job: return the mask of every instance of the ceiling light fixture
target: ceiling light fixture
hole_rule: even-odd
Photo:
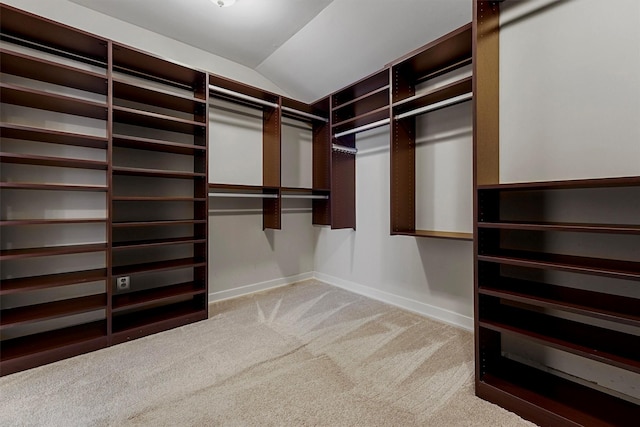
[[[219,6],[220,7],[228,7],[233,5],[236,1],[237,0],[210,0]]]

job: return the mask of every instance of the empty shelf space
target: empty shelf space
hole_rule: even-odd
[[[113,337],[117,341],[123,337],[118,335],[121,333],[125,335],[133,334],[133,337],[140,336],[136,333],[136,329],[144,329],[145,327],[162,328],[163,322],[172,323],[184,318],[191,319],[190,321],[202,319],[207,317],[206,307],[197,307],[195,301],[191,300],[173,304],[165,305],[146,310],[142,310],[120,315],[114,315],[113,322]]]
[[[108,165],[106,161],[99,161],[65,158],[43,156],[11,153],[0,152],[0,163],[7,163],[31,165],[48,166],[70,168],[90,169],[99,170],[106,170]]]
[[[10,104],[62,113],[92,118],[106,120],[108,115],[107,103],[96,102],[68,96],[50,93],[43,91],[5,83],[0,83],[0,96],[2,103]]]
[[[479,316],[479,326],[502,333],[512,334],[554,348],[625,369],[640,373],[640,337],[633,335],[525,310],[493,303],[491,309],[485,299],[481,304],[487,304]]]
[[[557,181],[546,181],[515,183],[479,185],[477,189],[481,191],[490,190],[513,191],[525,191],[567,189],[594,188],[623,187],[636,186],[640,186],[640,177],[636,176],[624,177],[603,178],[589,179],[569,180]]]
[[[0,182],[0,189],[32,190],[41,190],[64,191],[79,191],[102,192],[107,192],[107,186],[101,185],[92,185],[70,184],[53,184],[35,183],[13,182]]]
[[[206,146],[201,146],[193,144],[185,144],[153,139],[130,136],[127,135],[113,134],[113,145],[117,147],[129,148],[152,151],[157,151],[178,154],[187,154],[187,155],[206,151],[207,150]]]
[[[550,269],[580,273],[598,275],[608,277],[631,280],[640,280],[640,262],[625,261],[606,259],[544,253],[519,251],[510,251],[504,250],[494,254],[478,254],[478,260],[511,265],[544,269]]]
[[[90,351],[107,345],[106,326],[106,322],[102,321],[94,322],[36,334],[4,341],[2,341],[0,351],[2,362],[16,358],[36,355],[41,356],[38,353],[60,349],[70,346],[86,347],[85,351]],[[79,354],[84,351],[77,351],[75,354]]]
[[[113,106],[113,120],[116,122],[134,125],[161,129],[163,130],[189,134],[193,134],[199,132],[203,132],[206,128],[206,123],[174,117],[162,114],[144,111],[126,107]]]
[[[334,106],[332,110],[335,112],[345,108],[351,106],[356,103],[360,103],[361,101],[365,101],[369,98],[379,96],[386,96],[388,104],[389,90],[389,86],[387,83],[386,85],[371,91],[356,98]]]
[[[640,225],[626,224],[599,224],[577,223],[545,222],[506,221],[498,222],[478,222],[478,227],[484,229],[526,230],[533,231],[555,231],[578,232],[600,233],[619,234],[640,234]]]
[[[164,301],[173,299],[177,297],[192,296],[207,293],[203,287],[202,283],[190,282],[179,284],[119,295],[113,296],[113,313],[123,310],[142,307]]]
[[[481,294],[540,307],[565,311],[616,322],[624,323],[640,327],[640,301],[636,299],[598,292],[577,289],[503,277],[499,277],[485,285],[480,285],[478,291]]]
[[[206,260],[195,258],[184,258],[182,259],[153,262],[142,264],[138,264],[122,266],[114,266],[112,272],[114,276],[118,276],[157,271],[173,270],[180,269],[206,266]]]
[[[206,107],[206,101],[201,99],[164,89],[141,85],[138,82],[134,83],[130,83],[124,80],[118,78],[114,78],[113,87],[114,97],[131,100],[142,103],[193,114],[200,108],[203,112]]]
[[[116,167],[114,166],[112,170],[114,175],[119,175],[140,176],[162,178],[173,178],[184,179],[201,178],[206,177],[206,173],[199,173],[178,171],[174,171],[154,169],[133,168],[125,167]]]
[[[34,322],[46,320],[104,309],[106,309],[106,294],[99,294],[46,303],[39,304],[17,308],[7,309],[0,311],[0,329],[2,329],[24,323]]]
[[[202,224],[206,224],[207,220],[182,219],[180,220],[161,220],[141,221],[119,222],[114,222],[112,225],[113,228],[132,228],[143,227],[172,226],[187,225]]]
[[[138,248],[160,246],[183,244],[196,244],[205,243],[207,239],[201,239],[190,236],[188,237],[181,237],[160,239],[119,242],[115,242],[112,244],[113,250],[133,249]]]
[[[19,125],[4,122],[0,124],[0,136],[4,138],[10,138],[33,141],[85,147],[94,148],[107,148],[108,142],[108,138],[60,131]]]
[[[93,270],[79,271],[46,275],[7,279],[3,279],[0,283],[0,295],[16,293],[57,287],[76,284],[87,283],[106,280],[107,276],[107,269],[95,269]]]
[[[500,404],[511,410],[516,406],[521,409],[523,405],[543,411],[545,415],[538,415],[535,420],[539,423],[550,425],[565,423],[569,420],[577,425],[592,426],[636,426],[638,409],[637,405],[593,389],[501,357],[495,361],[496,368],[482,375],[477,387],[477,394],[481,397]]]
[[[440,231],[430,230],[417,230],[413,231],[395,231],[391,234],[396,235],[401,235],[419,237],[427,237],[443,239],[459,240],[463,240],[468,241],[473,240],[473,233],[459,232]]]
[[[393,109],[394,115],[403,113],[420,108],[430,106],[434,106],[438,103],[444,101],[463,95],[468,94],[472,92],[472,77],[467,77],[458,81],[451,83],[439,88],[404,99],[393,104]]]
[[[106,73],[98,73],[85,70],[20,53],[0,48],[0,68],[1,72],[31,79],[50,83],[77,89],[106,95],[108,86]]]
[[[339,91],[332,96],[333,102],[333,111],[351,103],[356,102],[376,93],[382,91],[389,89],[389,70],[386,68],[362,79]]]
[[[0,227],[17,226],[42,225],[62,225],[102,223],[106,223],[108,219],[104,218],[75,218],[71,219],[30,219],[8,220],[0,220]]]
[[[88,244],[78,245],[60,246],[44,247],[20,249],[10,249],[0,250],[0,260],[6,260],[23,258],[38,257],[73,254],[97,252],[106,250],[107,245],[103,243],[97,244]]]
[[[378,121],[382,120],[389,117],[389,106],[385,106],[374,110],[334,124],[332,126],[334,129],[334,133],[338,133],[338,131],[343,131],[349,129],[366,125]]]

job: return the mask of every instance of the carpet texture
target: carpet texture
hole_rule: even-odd
[[[473,393],[473,334],[316,281],[307,282],[214,304],[210,308],[210,319],[120,345],[8,376],[0,379],[0,426],[12,426],[298,426],[533,426],[517,416],[475,397]]]

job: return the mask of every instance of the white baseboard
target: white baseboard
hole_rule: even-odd
[[[271,289],[289,285],[298,282],[311,279],[314,277],[313,272],[308,272],[282,278],[275,279],[263,282],[242,286],[227,290],[209,293],[208,298],[208,302],[211,303],[246,295]]]
[[[346,280],[322,273],[314,272],[313,276],[318,280],[354,293],[358,294],[386,303],[393,305],[406,310],[473,332],[474,327],[473,318],[411,299],[379,290],[370,287]]]

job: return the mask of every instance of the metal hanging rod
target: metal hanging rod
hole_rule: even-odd
[[[259,98],[254,97],[237,92],[228,89],[213,85],[209,85],[209,90],[215,92],[230,96],[235,98],[240,99],[254,103],[275,108],[279,108],[279,104],[263,100]]]
[[[388,118],[374,122],[342,132],[340,132],[334,135],[335,138],[340,138],[340,137],[352,134],[382,126],[390,123],[390,119]]]
[[[277,199],[279,195],[275,194],[250,193],[242,193],[220,192],[208,192],[209,197],[236,198],[262,198]]]
[[[315,199],[326,200],[330,197],[327,195],[322,195],[302,194],[283,194],[282,197],[284,199]]]
[[[341,152],[343,153],[355,155],[358,151],[357,148],[354,148],[336,144],[332,144],[332,149],[335,151]]]
[[[309,113],[297,110],[289,107],[283,106],[282,105],[281,109],[283,112],[285,111],[293,114],[299,116],[305,117],[313,120],[317,120],[325,122],[325,123],[329,121],[328,119],[323,117],[319,116]]]
[[[397,115],[393,118],[396,120],[417,115],[428,112],[440,109],[446,107],[455,105],[472,99],[472,93],[471,92],[464,94],[448,99],[432,104],[425,106],[403,113]]]

